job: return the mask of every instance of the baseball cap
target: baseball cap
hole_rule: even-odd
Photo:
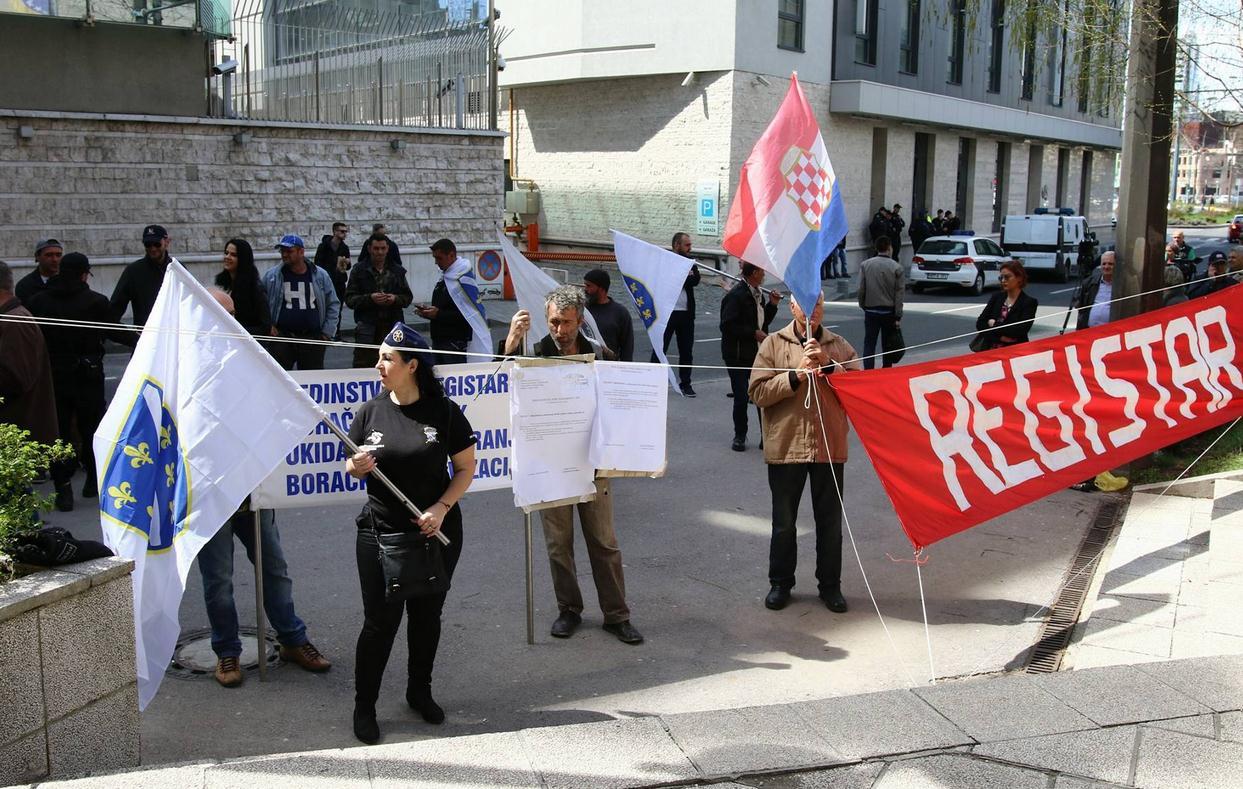
[[[142,240],[144,244],[152,243],[163,240],[169,236],[166,230],[163,226],[153,224],[145,227],[142,232]]]
[[[88,257],[82,253],[74,252],[65,255],[62,259],[59,270],[60,275],[79,276],[90,271],[91,268]]]
[[[1227,261],[1227,257],[1225,253],[1219,250],[1211,253],[1208,257],[1208,264],[1210,264]]]
[[[283,236],[275,246],[278,248],[306,248],[302,238],[293,234],[288,234]]]
[[[46,249],[54,247],[63,249],[63,244],[56,239],[51,238],[41,240],[36,244],[35,253],[37,255]]]
[[[607,291],[610,286],[610,275],[605,271],[599,268],[590,270],[584,274],[583,278],[585,282],[591,283]]]

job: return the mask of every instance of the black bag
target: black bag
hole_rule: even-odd
[[[906,349],[904,339],[900,326],[895,325],[890,332],[886,333],[882,332],[882,342],[883,360],[884,364],[889,365],[897,364],[903,357]]]
[[[387,603],[402,601],[414,597],[430,596],[447,592],[450,586],[450,580],[444,562],[441,543],[434,538],[425,536],[419,532],[382,533],[375,531],[385,583],[385,599]]]
[[[975,353],[991,350],[994,346],[992,338],[988,335],[984,333],[977,333],[972,339],[969,345],[970,350]]]

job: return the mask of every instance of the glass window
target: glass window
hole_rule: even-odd
[[[1034,95],[1036,58],[1036,37],[1037,33],[1034,20],[1027,27],[1027,39],[1022,58],[1021,99],[1026,100],[1032,100]]]
[[[803,40],[804,6],[803,0],[780,0],[778,6],[778,44],[779,48],[803,52]]]
[[[965,53],[966,15],[966,0],[951,0],[951,37],[947,81],[951,84],[962,85]]]
[[[918,74],[920,27],[921,0],[907,0],[907,7],[901,30],[900,49],[900,70],[905,73],[912,74]]]
[[[877,12],[878,0],[855,0],[855,60],[861,64],[874,66],[876,64]]]
[[[928,239],[919,249],[919,255],[945,255],[964,256],[968,255],[967,246],[965,242],[946,239]]]
[[[1058,35],[1054,35],[1054,46],[1050,53],[1050,105],[1057,107],[1062,106],[1064,95],[1064,82],[1066,55],[1067,32],[1064,26]]]
[[[1001,88],[1002,70],[1004,59],[1004,19],[1005,9],[1004,0],[993,0],[992,7],[991,32],[989,56],[988,91],[992,93],[999,93]]]

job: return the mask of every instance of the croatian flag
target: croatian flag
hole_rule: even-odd
[[[778,111],[742,167],[738,191],[731,204],[722,247],[732,255],[756,265],[782,279],[800,305],[809,313],[821,294],[820,264],[845,236],[848,229],[843,201],[816,118],[799,84],[796,74],[792,74],[789,90]]]

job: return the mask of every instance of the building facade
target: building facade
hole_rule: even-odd
[[[1044,207],[1070,207],[1107,232],[1113,211],[1115,161],[1121,142],[1117,101],[1076,54],[1070,33],[1048,46],[1023,48],[1007,22],[1004,3],[982,4],[997,18],[968,25],[959,0],[843,0],[835,4],[798,0],[661,2],[650,0],[608,5],[548,0],[496,0],[510,34],[503,44],[500,127],[510,132],[507,157],[517,188],[539,189],[541,234],[547,239],[604,242],[611,227],[665,244],[675,230],[691,231],[697,249],[718,249],[740,167],[786,94],[789,75],[796,71],[820,124],[846,205],[851,230],[847,240],[855,258],[865,253],[867,222],[879,206],[901,204],[908,222],[913,210],[951,209],[964,218],[963,228],[995,235],[1003,216]],[[716,195],[717,222],[703,221],[704,197]]]

